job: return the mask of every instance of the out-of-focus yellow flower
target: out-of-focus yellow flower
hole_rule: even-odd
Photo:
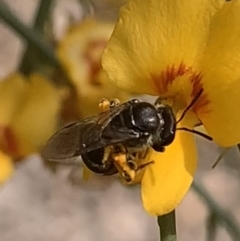
[[[14,165],[11,158],[7,155],[5,154],[1,151],[0,152],[0,185],[6,181],[10,178],[12,174],[14,169]]]
[[[4,80],[0,82],[0,163],[0,184],[8,179],[11,175],[13,171],[13,162],[11,158],[17,160],[31,154],[39,152],[41,148],[49,137],[57,130],[59,123],[59,119],[61,104],[65,93],[61,90],[56,89],[49,81],[39,74],[33,74],[28,78],[21,75],[21,74],[16,73],[11,75],[10,75]]]
[[[21,158],[30,154],[38,152],[47,139],[56,131],[58,127],[62,96],[60,91],[59,91],[46,79],[40,75],[36,74],[32,74],[28,79],[19,74],[15,74],[7,78],[7,79],[0,83],[0,108],[1,112],[0,121],[0,148],[5,152],[15,159]]]
[[[202,123],[208,132],[219,145],[227,147],[240,143],[240,114],[239,109],[240,97],[239,93],[240,87],[240,0],[234,0],[227,2],[223,0],[203,0],[189,1],[167,0],[150,0],[146,1],[136,0],[131,0],[120,10],[120,18],[111,37],[103,57],[103,66],[111,80],[120,88],[142,94],[148,94],[161,96],[173,103],[173,107],[178,113],[186,108],[199,91],[203,88],[203,93],[189,113],[179,125],[193,129],[196,124]],[[190,187],[196,167],[196,148],[192,134],[179,131],[174,141],[163,154],[152,152],[151,158],[156,163],[147,166],[141,182],[142,196],[144,207],[150,214],[161,215],[172,211],[180,202]]]
[[[23,96],[25,95],[28,83],[22,75],[15,73],[10,75],[6,78],[4,80],[0,81],[0,127],[9,125],[10,122],[22,104]]]
[[[0,82],[0,184],[8,180],[12,174],[14,169],[14,165],[11,157],[3,152],[2,150],[6,151],[9,150],[14,151],[15,144],[10,131],[9,127],[8,127],[17,110],[21,104],[21,99],[25,92],[26,87],[27,83],[21,75],[13,74],[8,76],[5,80]]]
[[[96,104],[103,97],[110,99],[114,98],[118,98],[124,102],[129,96],[126,92],[121,90],[116,86],[108,81],[107,77],[101,66],[101,56],[113,29],[113,25],[109,23],[98,22],[93,19],[86,19],[78,25],[72,28],[63,40],[59,43],[58,50],[58,55],[72,82],[77,89],[79,101],[79,105],[82,117],[86,117],[98,112],[98,108]]]
[[[61,105],[61,99],[62,97],[59,91],[45,78],[40,75],[36,74],[32,74],[29,78],[29,83],[27,92],[25,94],[25,99],[21,107],[15,117],[12,121],[10,125],[11,128],[16,137],[17,142],[19,147],[19,156],[25,156],[31,153],[38,152],[47,139],[57,130],[59,122],[59,117]]]
[[[19,74],[15,73],[10,75],[5,79],[0,82],[0,139],[0,147],[4,152],[9,154],[13,157],[17,152],[16,139],[10,127],[12,121],[23,104],[23,100],[26,93],[28,84],[24,77]]]

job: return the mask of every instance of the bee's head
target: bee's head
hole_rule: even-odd
[[[132,122],[134,126],[138,131],[145,132],[149,133],[150,135],[155,134],[158,129],[160,121],[159,116],[155,107],[151,104],[147,102],[137,102],[132,108]]]
[[[166,146],[172,143],[175,137],[176,130],[176,126],[177,124],[176,119],[171,107],[166,105],[162,105],[158,107],[157,108],[157,112],[159,116],[160,122],[161,124],[159,125],[157,130],[154,136],[153,135],[152,148],[156,151],[163,151],[165,146]]]

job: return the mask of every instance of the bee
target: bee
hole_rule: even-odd
[[[154,105],[147,102],[134,99],[121,104],[116,100],[109,102],[105,100],[99,103],[103,111],[96,115],[79,122],[75,122],[65,126],[53,135],[46,143],[41,152],[42,157],[50,161],[65,162],[74,157],[81,156],[84,163],[92,172],[105,175],[112,175],[118,173],[128,182],[132,182],[135,176],[136,172],[153,162],[151,161],[145,164],[139,165],[137,160],[144,159],[150,148],[158,152],[163,152],[166,146],[170,145],[174,140],[178,122],[182,120],[183,117],[201,94],[202,90],[193,100],[183,113],[183,114],[177,122],[171,106],[159,104]],[[196,133],[196,131],[185,128],[178,128],[180,130],[190,131]]]

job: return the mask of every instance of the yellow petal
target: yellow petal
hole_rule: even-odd
[[[19,152],[19,146],[16,137],[11,128],[12,127],[6,126],[1,126],[0,129],[0,149],[2,150],[9,155],[14,158],[16,157],[17,159]]]
[[[92,176],[92,172],[87,168],[85,164],[83,164],[83,168],[82,177],[84,181],[88,181],[91,177]]]
[[[182,131],[177,131],[175,139],[171,145],[167,147],[164,153],[158,153],[153,151],[151,158],[155,163],[147,166],[143,177],[141,186],[143,205],[147,212],[152,215],[162,215],[170,212],[177,207],[190,187],[196,169],[197,155],[196,147],[193,134]],[[191,127],[186,125],[186,121],[182,121],[184,126],[189,128]]]
[[[50,82],[43,77],[37,74],[33,74],[30,78],[30,82],[28,82],[28,90],[24,98],[24,102],[12,122],[10,126],[17,140],[19,147],[20,152],[19,155],[24,156],[38,151],[49,137],[56,131],[58,125],[61,100],[61,94],[59,94],[56,88],[50,84]]]
[[[8,125],[9,123],[12,119],[21,104],[27,89],[27,82],[25,78],[21,74],[15,73],[10,75],[6,78],[0,82],[0,125],[3,126]]]
[[[203,63],[202,69],[204,90],[209,101],[208,105],[200,109],[198,115],[208,132],[214,139],[217,143],[223,146],[230,146],[235,145],[240,142],[240,112],[239,110],[240,96],[239,92],[240,88],[240,36],[240,1],[234,0],[233,1],[227,2],[222,9],[218,12],[213,20],[209,40],[202,63]]]
[[[14,168],[14,166],[11,158],[5,154],[1,151],[0,152],[0,184],[1,184],[6,181],[10,178],[13,172]]]
[[[113,26],[112,24],[103,23],[99,23],[91,19],[87,19],[81,23],[71,30],[59,44],[57,51],[59,58],[74,84],[81,87],[81,81],[89,81],[89,64],[87,59],[86,61],[86,55],[90,54],[93,60],[98,60],[100,64],[100,57],[107,42],[112,32]],[[87,51],[91,51],[90,53]]]
[[[109,99],[118,98],[124,102],[129,96],[127,93],[120,90],[113,84],[109,82],[107,77],[101,66],[101,56],[113,29],[113,24],[102,22],[98,22],[93,19],[86,19],[73,29],[60,43],[58,47],[58,55],[62,64],[76,88],[79,98],[79,104],[81,112],[81,116],[84,117],[98,113],[98,105],[96,105],[102,97]]]
[[[111,37],[102,59],[103,68],[107,71],[109,78],[117,84],[121,88],[141,93],[150,94],[157,94],[156,86],[152,82],[152,76],[156,75],[160,75],[162,71],[174,64],[178,65],[184,62],[185,65],[193,67],[197,61],[201,58],[207,38],[211,19],[215,12],[221,7],[224,2],[223,0],[202,0],[190,1],[168,0],[150,0],[146,1],[138,0],[129,0],[127,4],[120,10],[120,18]]]

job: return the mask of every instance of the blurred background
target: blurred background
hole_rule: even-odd
[[[81,166],[57,166],[44,162],[37,154],[46,141],[60,126],[74,120],[79,120],[98,112],[98,103],[100,98],[118,98],[123,102],[134,96],[130,93],[126,93],[107,83],[107,78],[100,65],[101,54],[113,29],[119,7],[126,1],[122,0],[40,0],[0,0],[0,170],[0,241],[22,240],[27,241],[66,241],[88,241],[97,240],[128,241],[159,240],[159,233],[156,221],[143,210],[141,203],[140,190],[138,186],[130,187],[123,186],[115,177],[100,177],[94,176],[87,182],[83,180]],[[239,152],[237,148],[231,148],[215,169],[210,168],[223,150],[214,144],[204,139],[196,137],[198,146],[199,164],[195,182],[201,183],[213,200],[206,200],[206,196],[195,189],[190,190],[177,210],[177,221],[178,237],[180,241],[193,241],[215,240],[219,241],[240,240],[231,238],[239,231],[237,224],[240,220],[240,171]],[[146,100],[153,101],[149,96],[140,96]],[[209,205],[215,208],[209,209]]]

